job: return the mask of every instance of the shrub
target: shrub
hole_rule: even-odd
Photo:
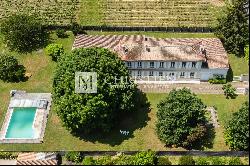
[[[179,158],[179,162],[178,165],[195,165],[195,162],[192,156],[182,156]]]
[[[60,57],[64,54],[64,49],[62,45],[60,44],[51,44],[47,46],[45,50],[47,55],[51,56],[53,61],[58,61]]]
[[[71,161],[77,163],[81,163],[84,157],[81,152],[67,152],[65,155],[66,159],[69,161]]]
[[[135,99],[137,90],[135,84],[130,80],[126,83],[116,81],[116,86],[110,86],[114,84],[115,78],[125,77],[129,79],[129,74],[128,70],[122,61],[118,57],[117,55],[104,48],[82,48],[74,50],[71,54],[66,54],[60,58],[55,74],[53,85],[53,99],[57,113],[66,127],[74,134],[80,134],[83,136],[93,132],[97,133],[96,130],[100,132],[109,132],[115,124],[119,122],[119,115],[122,113],[129,113],[135,111]],[[75,72],[79,71],[84,72],[96,72],[98,76],[97,85],[97,93],[75,93]]]
[[[67,37],[66,30],[64,29],[57,29],[56,32],[57,37],[59,38],[63,38]]]
[[[18,157],[18,153],[12,152],[0,152],[0,159],[10,160],[15,159]]]
[[[142,151],[144,152],[139,152],[134,155],[132,159],[132,165],[155,165],[156,163],[157,158],[156,157],[155,153],[151,151]]]
[[[157,165],[172,165],[172,164],[168,157],[161,157],[163,156],[157,158]]]
[[[96,161],[93,159],[94,158],[90,156],[86,156],[86,158],[85,156],[82,162],[83,165],[96,165]]]
[[[17,14],[19,15],[14,14],[3,21],[1,25],[1,29],[0,30],[4,37],[4,41],[10,49],[11,50],[17,51],[23,53],[32,51],[42,47],[46,45],[49,39],[49,36],[47,31],[42,25],[42,24],[36,16],[30,16],[23,14]]]
[[[211,159],[211,165],[226,165],[226,159],[222,157],[213,157],[209,158]]]
[[[26,71],[24,66],[23,65],[19,65],[17,59],[14,57],[9,55],[1,54],[0,55],[0,79],[6,82],[16,82],[23,81],[25,78],[25,73]]]
[[[160,102],[157,106],[158,107],[157,116],[156,131],[160,139],[168,145],[185,146],[183,147],[189,146],[186,148],[191,148],[196,142],[201,140],[204,135],[206,131],[205,126],[206,122],[205,113],[205,106],[201,100],[193,93],[189,90],[185,88],[178,90],[172,90],[166,98]]]
[[[233,115],[231,119],[226,126],[225,133],[225,140],[227,145],[229,145],[230,149],[237,150],[245,150],[245,151],[249,150],[249,107],[249,103],[247,102],[245,102],[242,106],[238,112],[233,113]]]
[[[223,85],[222,89],[224,90],[224,94],[228,100],[230,96],[231,100],[232,99],[236,98],[237,94],[236,93],[235,94],[236,90],[234,87],[233,88],[231,84],[226,84],[224,85]]]
[[[199,159],[198,157],[195,163],[197,164],[195,165],[210,165],[210,163],[207,158],[203,157],[199,157]]]
[[[97,157],[99,158],[95,161],[95,165],[114,165],[113,161],[112,160],[111,156],[103,156],[101,157]]]
[[[229,159],[228,164],[229,165],[243,165],[243,164],[240,159],[239,157],[233,157]]]
[[[214,77],[208,80],[209,83],[214,84],[225,84],[226,82],[226,78],[224,78],[224,77],[219,75],[215,75]]]

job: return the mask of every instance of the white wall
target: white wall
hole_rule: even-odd
[[[227,73],[228,69],[201,69],[201,78],[199,78],[203,81],[206,81],[213,77],[214,74],[220,74],[224,76],[226,78]]]

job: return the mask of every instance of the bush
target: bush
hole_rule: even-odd
[[[232,87],[232,85],[230,84],[225,84],[226,85],[223,85],[222,89],[224,90],[224,94],[228,100],[230,96],[231,99],[233,99],[237,97],[236,91],[236,88]]]
[[[238,112],[233,113],[233,115],[231,119],[228,123],[225,128],[225,140],[227,145],[229,145],[230,149],[235,150],[248,151],[249,149],[249,103],[247,102],[245,102],[242,106]]]
[[[154,152],[150,151],[142,151],[144,152],[139,152],[134,155],[132,159],[132,165],[155,165],[156,163],[157,158]]]
[[[206,130],[205,123],[206,125],[205,110],[205,106],[201,100],[193,93],[189,90],[185,88],[178,90],[172,90],[166,98],[160,102],[157,106],[158,107],[157,116],[156,131],[160,139],[169,146],[169,145],[182,146],[187,148],[191,148],[198,141],[200,141],[205,134]]]
[[[66,159],[69,161],[71,161],[77,163],[81,163],[84,157],[81,152],[67,152],[65,155]]]
[[[179,158],[179,162],[178,165],[195,165],[195,161],[194,161],[193,157],[189,156],[182,156]]]
[[[239,157],[233,157],[229,159],[228,164],[229,165],[243,165],[243,164],[240,159]]]
[[[83,165],[96,165],[96,163],[94,159],[92,159],[94,158],[90,156],[86,156],[86,158],[85,156],[82,162]]]
[[[210,165],[210,163],[207,158],[203,157],[199,157],[196,161],[196,163],[195,161],[196,165]]]
[[[53,61],[58,61],[60,57],[64,54],[64,49],[62,45],[63,44],[51,44],[47,46],[45,50],[47,55],[51,56]]]
[[[71,54],[66,54],[60,58],[55,74],[53,85],[53,99],[55,105],[55,109],[65,126],[75,135],[79,134],[83,137],[86,133],[87,136],[90,132],[99,133],[109,132],[113,127],[122,118],[121,113],[129,113],[136,111],[135,106],[135,99],[137,90],[135,84],[130,79],[127,83],[121,82],[114,82],[116,78],[129,78],[129,74],[128,70],[122,61],[118,57],[117,55],[104,48],[82,48],[74,50]],[[80,72],[96,72],[98,76],[97,85],[97,93],[75,93],[75,72]],[[114,84],[118,86],[110,86]]]
[[[6,82],[16,82],[23,81],[25,78],[25,73],[26,71],[24,66],[23,65],[19,65],[17,59],[14,57],[9,55],[1,54],[0,55],[0,79]]]
[[[58,29],[57,31],[56,29],[56,34],[58,38],[63,38],[67,37],[66,30],[64,29]]]
[[[16,159],[18,157],[18,153],[12,152],[0,152],[0,159],[11,160]]]
[[[163,156],[157,158],[157,165],[172,165],[172,164],[168,157],[161,157]]]
[[[99,158],[95,161],[95,165],[114,165],[113,161],[112,160],[111,156],[103,156],[101,157],[97,157]]]
[[[213,84],[225,84],[226,82],[226,78],[223,77],[219,75],[217,75],[207,81],[210,83]]]
[[[14,14],[3,21],[1,25],[1,29],[0,30],[4,37],[4,41],[10,49],[19,52],[24,53],[33,51],[46,45],[49,39],[49,35],[47,31],[42,25],[42,24],[36,16],[30,16],[22,14],[18,14],[18,15]]]
[[[211,160],[211,165],[226,165],[227,163],[225,158],[219,157],[212,157],[210,158]]]

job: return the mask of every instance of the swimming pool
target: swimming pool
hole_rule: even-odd
[[[10,120],[5,138],[9,139],[14,138],[25,138],[30,139],[34,138],[34,133],[33,124],[37,108],[30,108],[32,107],[25,108],[19,107],[15,107],[13,110],[13,112]]]

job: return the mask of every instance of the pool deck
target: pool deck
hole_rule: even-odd
[[[18,91],[14,94],[15,95],[11,97],[10,102],[0,133],[0,144],[3,143],[7,143],[5,144],[12,143],[42,143],[45,132],[48,116],[50,109],[52,100],[51,95],[50,93],[27,93],[24,91]],[[48,101],[48,104],[46,108],[47,109],[41,108],[37,108],[35,118],[33,123],[33,127],[35,131],[35,138],[30,139],[22,138],[5,138],[5,134],[6,134],[13,110],[12,106],[11,108],[11,102],[12,104],[14,100],[42,100],[44,99]]]

